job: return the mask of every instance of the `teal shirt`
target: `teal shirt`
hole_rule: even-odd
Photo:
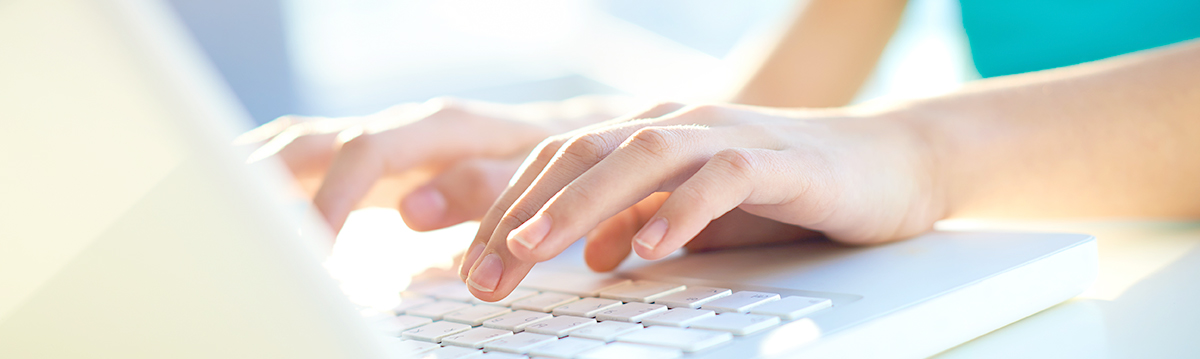
[[[1200,37],[1200,0],[960,0],[963,21],[975,65],[981,76],[992,77],[1071,65],[1179,42]]]

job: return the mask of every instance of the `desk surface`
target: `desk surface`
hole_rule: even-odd
[[[1129,358],[1192,357],[1200,355],[1200,289],[1200,223],[1152,222],[1061,222],[1013,223],[955,221],[939,223],[939,230],[1000,230],[1091,233],[1097,237],[1100,251],[1099,276],[1093,287],[1080,296],[940,354],[937,358]],[[327,265],[352,299],[360,304],[387,308],[397,291],[407,285],[407,279],[397,279],[397,274],[414,274],[427,267],[450,267],[449,257],[469,244],[475,228],[467,225],[417,235],[403,227],[394,211],[364,209],[353,214]]]

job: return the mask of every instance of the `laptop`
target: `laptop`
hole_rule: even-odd
[[[442,358],[475,357],[640,358],[927,357],[1069,299],[1084,290],[1096,275],[1096,243],[1089,235],[937,232],[890,244],[855,248],[819,241],[681,255],[666,260],[630,262],[615,273],[588,272],[576,248],[537,266],[515,294],[496,304],[476,301],[455,278],[420,278],[398,295],[400,306],[368,318],[347,300],[321,263],[333,238],[311,212],[295,211],[287,205],[285,170],[269,160],[246,166],[245,155],[228,144],[250,121],[166,6],[153,0],[10,0],[0,4],[0,169],[0,358]]]

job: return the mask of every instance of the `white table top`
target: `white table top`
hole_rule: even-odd
[[[937,358],[1151,358],[1200,356],[1200,262],[1200,222],[1004,222],[953,221],[940,223],[938,228],[944,230],[1000,230],[1089,233],[1097,236],[1100,254],[1098,279],[1093,287],[1078,297],[940,354]],[[467,246],[474,233],[474,226],[464,225],[418,235],[405,228],[394,211],[373,209],[355,212],[327,264],[333,275],[342,281],[344,289],[356,303],[382,308],[394,305],[395,293],[408,284],[408,277],[430,267],[450,268],[450,257]]]

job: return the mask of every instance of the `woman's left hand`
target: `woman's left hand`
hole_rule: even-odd
[[[926,230],[946,212],[935,187],[936,163],[918,129],[893,115],[847,110],[791,110],[733,106],[687,106],[663,103],[644,112],[598,126],[589,127],[545,140],[532,154],[485,218],[460,270],[475,295],[485,300],[500,300],[513,290],[536,262],[550,259],[587,234],[586,260],[596,270],[614,269],[632,250],[647,259],[659,259],[682,247],[705,248],[791,240],[818,231],[839,242],[865,244],[912,236]]]

